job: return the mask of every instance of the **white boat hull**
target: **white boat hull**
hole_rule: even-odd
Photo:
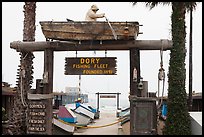
[[[53,121],[52,121],[54,125],[55,125],[68,132],[73,133],[75,129],[75,126],[70,125],[66,124],[63,122],[55,118],[53,118]]]
[[[75,116],[76,114],[77,119],[77,123],[76,124],[81,126],[85,126],[89,124],[91,122],[91,118],[87,116],[85,116],[82,114],[74,112]]]
[[[88,116],[92,119],[94,119],[94,117],[95,113],[92,112],[83,107],[80,106],[76,108],[75,111],[81,113],[82,113]]]

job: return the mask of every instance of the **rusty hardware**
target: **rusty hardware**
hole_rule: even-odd
[[[129,33],[129,28],[126,26],[124,29],[124,33],[126,37]]]

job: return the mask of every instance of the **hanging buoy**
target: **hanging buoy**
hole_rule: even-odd
[[[137,69],[135,67],[133,70],[133,82],[137,82]]]
[[[159,69],[158,78],[159,80],[163,80],[165,77],[165,73],[163,68],[161,68]]]

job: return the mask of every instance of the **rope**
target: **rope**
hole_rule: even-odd
[[[157,108],[158,110],[160,108],[163,102],[163,98],[164,90],[164,86],[165,80],[163,80],[163,85],[162,94],[161,101]]]
[[[116,41],[117,39],[117,35],[110,23],[106,16],[105,17],[106,21],[107,21],[109,26],[110,26],[112,32],[115,39]]]
[[[26,102],[25,103],[24,98],[23,95],[24,97],[23,92],[23,76],[25,79],[25,72],[26,74],[24,66],[23,69],[21,64],[20,80],[21,78],[20,83],[20,91],[21,101],[24,107],[27,107],[28,106]],[[24,59],[26,59],[24,58],[28,55],[26,53],[26,56],[22,58]]]
[[[163,44],[162,47],[160,51],[160,56],[161,60],[160,65],[161,69],[163,66]]]
[[[69,123],[59,119],[56,119],[63,123],[67,125],[76,126],[74,127],[83,128],[87,128],[85,129],[92,128],[100,128],[110,126],[118,123],[127,118],[123,118],[119,119],[116,121],[112,123],[103,125],[95,126],[81,126],[74,124]]]
[[[163,85],[162,92],[161,101],[157,108],[158,110],[160,108],[163,102],[164,87],[165,83],[165,75],[164,71],[165,71],[163,67],[163,44],[160,51],[160,59],[161,59],[159,72],[158,77],[158,98],[159,96],[160,91],[159,93],[160,89],[160,79],[162,81],[163,79],[163,84],[162,87]]]

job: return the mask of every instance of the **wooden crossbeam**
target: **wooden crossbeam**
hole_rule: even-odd
[[[129,50],[133,48],[136,48],[140,50],[161,50],[163,47],[163,50],[170,50],[172,46],[172,40],[162,39],[160,40],[118,40],[98,41],[74,41],[76,42],[68,41],[47,41],[31,42],[27,42],[15,41],[10,43],[10,48],[16,49],[18,52],[23,51],[32,51],[30,52],[39,51],[43,51],[46,49],[51,49],[54,51],[80,51],[99,50]]]

